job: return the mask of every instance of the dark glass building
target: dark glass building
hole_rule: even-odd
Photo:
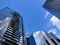
[[[43,8],[47,9],[48,11],[60,19],[60,0],[46,0],[46,1],[43,6]]]
[[[27,45],[30,45],[29,37],[26,38]]]
[[[24,28],[23,28],[23,20],[22,17],[16,12],[15,11],[12,12],[11,9],[7,7],[7,8],[4,9],[1,12],[2,12],[2,15],[5,12],[7,13],[7,16],[8,14],[11,14],[11,16],[9,18],[7,18],[4,20],[3,21],[0,21],[0,24],[2,24],[0,28],[2,28],[0,30],[1,35],[0,35],[0,45],[24,45]],[[6,22],[9,22],[6,24]],[[8,11],[10,11],[9,13]],[[3,24],[5,24],[5,26]],[[4,29],[2,30],[2,29]],[[3,23],[2,22],[3,22]],[[5,28],[4,27],[5,27]],[[22,43],[21,43],[22,42]]]

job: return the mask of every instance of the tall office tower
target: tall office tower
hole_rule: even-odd
[[[29,37],[26,37],[26,45],[30,45]]]
[[[1,16],[10,15],[12,16],[8,17],[5,19],[3,20],[4,19],[0,19],[2,20],[4,21],[0,21],[0,45],[24,45],[24,34],[23,21],[22,17],[16,12],[11,9],[7,7],[7,8],[2,9],[0,12],[0,14],[1,12],[0,17],[2,13],[3,15]]]
[[[46,0],[45,5],[44,3],[43,8],[47,9],[50,13],[54,15],[60,19],[60,0]]]
[[[34,32],[29,38],[29,42],[30,41],[28,45],[30,44],[31,45],[60,45],[60,40],[51,32],[49,33],[41,31],[36,31],[38,32]]]

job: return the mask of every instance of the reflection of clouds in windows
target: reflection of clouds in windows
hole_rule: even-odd
[[[60,33],[57,37],[60,39]]]
[[[2,34],[4,33],[7,28],[8,24],[10,20],[11,19],[7,17],[5,20],[0,21],[0,36],[4,36]]]
[[[36,45],[46,45],[45,38],[41,32],[44,32],[42,31],[36,31],[38,32],[34,32],[33,34],[34,40],[35,38]],[[42,41],[43,40],[45,41]]]
[[[60,29],[60,20],[54,16],[50,19],[50,22],[54,25],[59,29]]]
[[[60,19],[56,18],[58,17],[53,16],[50,20],[50,21],[52,24],[53,25],[57,28],[52,28],[48,31],[50,32],[53,32],[59,39],[60,37]]]

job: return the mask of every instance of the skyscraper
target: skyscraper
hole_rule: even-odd
[[[49,11],[51,13],[60,19],[60,0],[46,0],[45,4],[42,6]]]
[[[24,45],[24,28],[23,28],[23,19],[22,18],[21,15],[18,14],[18,13],[7,7],[7,8],[5,8],[0,11],[1,14],[5,15],[6,14],[6,15],[12,15],[4,20],[6,20],[0,21],[0,24],[1,26],[0,26],[0,33],[2,34],[0,35],[0,45]],[[7,12],[5,13],[5,12]],[[21,43],[21,42],[23,42]],[[4,14],[3,13],[4,13]],[[6,13],[7,13],[7,14]]]
[[[60,39],[58,42],[58,38],[51,32],[49,33],[41,31],[36,31],[38,32],[34,32],[29,38],[30,43],[28,44],[33,45],[60,45]]]
[[[30,45],[29,37],[26,38],[27,45]]]

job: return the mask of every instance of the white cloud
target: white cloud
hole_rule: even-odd
[[[26,38],[27,37],[30,37],[31,34],[27,32],[28,33],[25,33]]]
[[[45,17],[46,18],[48,16],[49,12],[46,12]]]
[[[50,20],[50,22],[60,30],[60,21],[57,17],[53,16]]]

